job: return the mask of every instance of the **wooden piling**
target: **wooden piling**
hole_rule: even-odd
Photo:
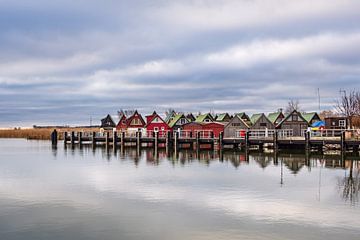
[[[174,142],[174,148],[177,153],[179,146],[178,140],[179,136],[179,132],[177,131],[175,131]]]
[[[219,141],[218,146],[219,144],[219,150],[222,151],[223,149],[223,132],[220,132],[219,137]]]
[[[248,130],[247,130],[245,134],[245,146],[247,151],[249,148],[250,143],[249,142],[249,136],[250,134]]]
[[[137,135],[137,146],[140,150],[141,146],[141,135],[142,135],[140,130],[138,130],[137,133],[136,137]]]
[[[73,130],[71,133],[71,145],[73,146],[75,143],[75,133]]]
[[[305,134],[305,149],[306,151],[310,151],[311,147],[310,142],[310,131],[306,131]]]
[[[200,149],[200,134],[202,133],[198,132],[196,134],[196,148],[198,152]]]
[[[112,138],[113,141],[112,142],[114,150],[116,150],[117,146],[118,139],[117,138],[117,132],[115,131],[113,131],[113,140]]]
[[[155,133],[154,136],[155,134],[154,138],[154,142],[155,146],[154,146],[157,151],[158,145],[159,132],[153,132]]]
[[[68,132],[64,132],[64,144],[66,145],[67,144],[67,140]]]
[[[79,145],[82,145],[82,132],[78,132],[78,139]]]
[[[278,150],[278,132],[279,131],[275,130],[273,138],[273,146],[274,152],[277,152]]]
[[[96,132],[92,132],[91,139],[93,149],[94,148],[96,147]]]
[[[106,143],[106,147],[110,146],[109,145],[110,138],[109,133],[110,132],[106,132],[105,143]]]
[[[51,141],[53,146],[57,145],[58,137],[58,135],[56,130],[55,128],[51,134]]]
[[[341,150],[342,152],[346,151],[346,147],[345,136],[345,131],[341,132],[341,141],[340,139]]]
[[[121,147],[124,148],[125,144],[125,133],[123,130],[121,133]]]

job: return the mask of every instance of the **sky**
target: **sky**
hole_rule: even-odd
[[[108,113],[115,116],[119,109],[137,109],[143,114],[151,113],[154,109],[161,113],[170,108],[180,111],[197,113],[202,112],[270,112],[285,107],[290,99],[298,100],[303,111],[319,111],[318,88],[320,93],[320,110],[332,109],[341,90],[360,89],[360,0],[300,0],[296,1],[280,0],[171,0],[125,0],[121,1],[109,0],[98,1],[94,0],[35,0],[31,1],[9,0],[0,0],[0,127],[43,125],[89,124],[90,120],[95,124]]]

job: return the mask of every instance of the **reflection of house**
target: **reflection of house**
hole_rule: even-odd
[[[224,130],[224,137],[227,138],[241,137],[241,132],[243,132],[242,136],[243,134],[245,137],[245,131],[250,128],[249,127],[238,115],[235,115],[229,123],[225,125]]]
[[[183,114],[179,114],[175,115],[169,123],[169,127],[173,129],[174,130],[176,130],[180,128],[185,124],[190,122],[188,118]]]
[[[300,171],[303,166],[305,166],[305,162],[304,161],[296,160],[284,160],[285,166],[287,166],[288,169],[291,170],[292,174],[296,174]]]
[[[277,111],[279,112],[269,113],[267,117],[268,117],[268,118],[275,126],[279,124],[285,117],[283,113],[281,111]]]
[[[301,115],[298,111],[295,110],[289,114],[280,122],[276,128],[278,129],[285,130],[292,130],[293,134],[293,136],[303,136],[309,125],[307,122]]]
[[[316,112],[312,112],[310,113],[302,113],[303,118],[311,125],[316,122],[321,121],[321,119],[317,113]]]
[[[107,129],[111,129],[115,128],[116,125],[115,124],[111,116],[108,114],[105,118],[101,119],[101,128]]]
[[[232,119],[230,115],[227,113],[222,113],[218,115],[217,114],[216,121],[219,122],[230,122],[231,118]]]
[[[257,114],[253,114],[250,120],[252,124],[251,129],[274,129],[275,127],[273,123],[268,119],[264,113],[261,113]]]
[[[347,118],[345,117],[329,117],[325,118],[325,128],[328,129],[346,129],[347,127]]]

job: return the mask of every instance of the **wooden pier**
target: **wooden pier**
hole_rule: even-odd
[[[62,138],[65,145],[91,145],[95,147],[98,145],[112,146],[114,148],[132,146],[140,148],[145,147],[174,149],[174,151],[185,148],[199,150],[204,148],[217,150],[230,149],[243,149],[247,150],[255,148],[261,150],[265,147],[274,149],[276,151],[280,149],[303,149],[309,151],[322,151],[326,148],[347,151],[358,152],[360,145],[360,138],[346,131],[336,131],[322,133],[304,132],[303,136],[293,136],[287,132],[279,130],[275,130],[266,133],[262,130],[248,130],[242,137],[238,134],[230,138],[225,138],[222,133],[215,137],[212,131],[199,131],[194,134],[186,131],[148,132],[139,131],[135,132],[119,132],[115,131],[97,132],[64,132]],[[54,131],[51,137],[53,144],[57,144],[58,134]]]

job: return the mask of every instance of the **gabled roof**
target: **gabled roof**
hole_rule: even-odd
[[[141,113],[140,115],[136,109],[135,111],[130,117],[126,119],[126,124],[128,127],[131,123],[131,122],[137,113],[137,116],[138,114],[140,120],[143,126],[144,125],[146,124],[144,120],[141,115]]]
[[[202,114],[197,116],[195,120],[195,122],[202,123],[200,122],[204,122],[204,121],[208,116],[213,122],[214,120],[214,119],[210,113],[205,113],[207,114]]]
[[[279,126],[288,119],[291,118],[289,117],[293,115],[292,114],[296,112],[301,119],[307,123],[308,123],[304,117],[303,117],[301,113],[296,110],[294,110],[290,113],[283,119],[282,120],[277,126]]]
[[[253,125],[260,119],[263,114],[264,116],[264,113],[256,113],[258,114],[253,114],[250,119],[250,120]]]
[[[222,121],[227,117],[231,118],[229,117],[231,116],[227,113],[222,113],[218,115],[217,114],[216,121]]]
[[[169,123],[171,120],[176,114],[176,113],[174,110],[172,111],[166,115],[165,120],[166,123]]]
[[[111,116],[110,115],[109,113],[105,118],[101,119],[101,127],[115,127],[115,124]]]
[[[170,126],[168,127],[172,127],[170,128],[174,127],[177,122],[182,118],[186,118],[184,114],[179,114],[175,115],[171,121],[170,121],[168,125]]]
[[[151,122],[152,124],[152,122],[155,118],[159,118],[163,123],[167,124],[161,117],[161,116],[156,113],[156,112],[155,110],[152,114],[147,116],[148,118],[149,116],[148,120],[149,119],[146,125],[144,126],[147,127]]]
[[[195,121],[195,119],[196,119],[192,113],[190,113],[186,115],[186,118],[190,121]]]
[[[279,118],[282,113],[283,112],[272,112],[274,113],[269,113],[267,117],[272,123],[276,123],[274,122]]]
[[[231,122],[227,123],[225,127],[229,125],[234,122],[237,118],[238,119],[248,128],[250,128],[249,124],[240,117],[237,115],[236,115],[229,121]]]
[[[315,112],[311,112],[309,113],[303,113],[301,114],[304,119],[309,123],[310,123],[312,119],[316,116],[319,118],[317,119],[320,119],[319,115]]]

